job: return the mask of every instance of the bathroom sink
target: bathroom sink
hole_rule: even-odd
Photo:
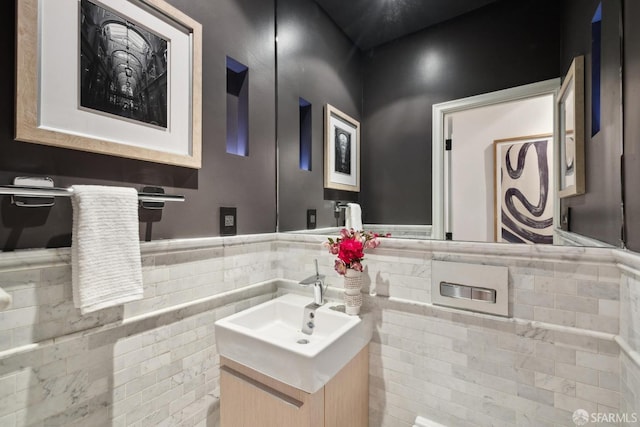
[[[258,371],[275,379],[312,394],[322,387],[369,342],[372,332],[370,322],[357,316],[350,316],[330,308],[338,304],[329,302],[315,310],[313,333],[309,335],[302,332],[305,305],[313,302],[312,298],[294,294],[287,294],[219,320],[215,324],[217,346],[220,355]]]

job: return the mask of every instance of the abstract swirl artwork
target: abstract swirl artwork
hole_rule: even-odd
[[[553,222],[552,171],[553,140],[551,134],[541,136],[523,137],[494,141],[495,157],[495,235],[497,242],[553,244]]]

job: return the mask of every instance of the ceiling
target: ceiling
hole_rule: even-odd
[[[367,50],[373,47],[480,8],[498,0],[346,0],[315,0],[358,47],[363,50]]]

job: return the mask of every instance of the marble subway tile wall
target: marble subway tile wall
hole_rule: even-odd
[[[0,254],[0,286],[12,295],[14,303],[11,309],[0,313],[0,426],[111,425],[115,426],[176,425],[218,425],[218,355],[215,345],[214,322],[219,318],[272,298],[278,289],[273,280],[280,274],[274,269],[275,255],[272,235],[154,242],[142,245],[144,285],[144,299],[82,317],[73,306],[68,249],[24,251]]]
[[[573,426],[572,413],[579,408],[595,414],[640,413],[638,386],[640,364],[621,349],[619,333],[621,325],[621,314],[634,298],[625,296],[623,283],[626,279],[612,249],[565,248],[412,241],[382,240],[382,246],[366,255],[365,301],[376,322],[371,350],[370,399],[371,426],[411,426],[417,414],[451,426]],[[430,305],[431,260],[507,266],[509,270],[510,308],[511,318],[502,318]],[[280,259],[284,267],[295,252],[295,262],[307,269],[318,255],[321,269],[332,286],[341,287],[341,279],[332,271],[333,257],[321,248],[323,237],[280,235]],[[628,320],[629,335],[638,334],[639,318]],[[300,274],[283,268],[283,275],[296,280]],[[632,293],[640,293],[640,282],[628,285]],[[640,257],[630,254],[630,259],[640,263]]]
[[[172,245],[162,241],[143,244],[142,257],[144,289],[144,299],[82,316],[73,306],[71,283],[71,269],[68,249],[41,250],[37,256],[28,251],[3,254],[0,266],[0,282],[3,289],[13,296],[12,310],[0,313],[0,351],[33,343],[168,308],[278,277],[278,272],[274,267],[275,260],[272,237],[260,236],[177,241]]]
[[[638,403],[640,399],[640,371],[637,367],[640,362],[640,318],[640,259],[628,253],[619,252],[616,257],[622,272],[621,288],[620,331],[620,347],[625,347],[629,350],[623,353],[621,360],[621,408],[627,412],[637,411]]]
[[[460,313],[449,310],[378,298],[369,300],[377,321],[377,329],[371,349],[371,408],[374,425],[389,426],[410,425],[417,414],[449,426],[509,426],[520,425],[543,426],[573,426],[572,413],[579,408],[592,412],[619,412],[619,351],[611,339],[544,328],[529,322],[493,319],[488,316]]]

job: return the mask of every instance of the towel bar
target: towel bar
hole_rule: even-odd
[[[43,186],[33,185],[0,185],[0,195],[9,195],[15,198],[28,198],[17,202],[14,198],[14,204],[23,207],[34,207],[53,206],[53,200],[42,203],[42,201],[30,200],[41,198],[51,199],[54,197],[70,197],[73,193],[73,188],[67,188],[53,187],[51,179],[45,178],[16,178],[15,182],[36,181],[42,182]],[[138,192],[138,198],[143,208],[145,202],[155,202],[154,209],[157,209],[159,202],[181,202],[185,200],[184,196],[152,192]]]
[[[345,210],[347,207],[348,206],[347,203],[339,201],[334,201],[334,212],[336,213],[340,213],[341,210]]]

